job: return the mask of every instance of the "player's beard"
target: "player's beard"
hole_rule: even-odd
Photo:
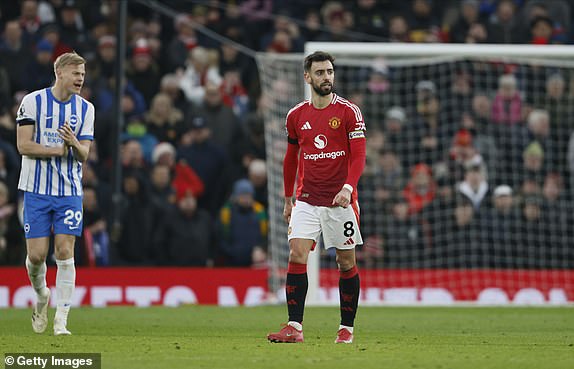
[[[319,85],[313,84],[312,85],[313,90],[319,95],[322,96],[326,96],[333,92],[333,85],[332,83],[326,84],[328,83],[323,83]]]

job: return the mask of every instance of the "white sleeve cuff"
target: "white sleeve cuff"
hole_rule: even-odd
[[[352,193],[354,189],[353,188],[352,186],[348,184],[344,184],[343,187],[344,188],[348,190]]]

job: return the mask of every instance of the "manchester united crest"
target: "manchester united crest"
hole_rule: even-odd
[[[329,119],[329,126],[333,129],[338,129],[341,124],[341,119],[337,117],[333,117]]]

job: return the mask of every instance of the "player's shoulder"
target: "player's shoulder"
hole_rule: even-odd
[[[334,105],[342,106],[343,107],[354,110],[360,110],[358,106],[354,103],[347,99],[336,94],[334,94],[334,97],[332,103]]]
[[[288,111],[287,116],[288,117],[296,114],[303,110],[305,107],[309,105],[310,101],[308,100],[303,100],[295,105]]]
[[[83,103],[87,104],[87,105],[90,109],[94,109],[94,105],[91,102],[80,95],[75,94],[76,98],[79,99],[80,102]]]
[[[25,102],[30,101],[35,101],[36,97],[39,96],[45,96],[45,93],[46,89],[44,88],[45,89],[41,89],[30,92],[23,97],[22,100],[23,101]]]

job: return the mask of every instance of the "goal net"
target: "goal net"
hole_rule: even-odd
[[[361,231],[366,244],[356,248],[362,287],[361,304],[449,304],[461,302],[483,304],[565,304],[574,302],[574,175],[574,74],[573,49],[560,46],[449,45],[310,43],[305,46],[307,54],[319,49],[335,55],[335,91],[361,107],[367,128],[367,164],[359,185]],[[303,80],[302,55],[286,55],[263,53],[257,57],[262,82],[268,162],[270,233],[270,289],[284,300],[283,286],[288,257],[287,228],[282,216],[283,204],[282,162],[287,143],[284,125],[286,112],[298,102],[308,97],[309,91]],[[334,252],[318,248],[310,257],[308,304],[338,304],[338,275]]]

